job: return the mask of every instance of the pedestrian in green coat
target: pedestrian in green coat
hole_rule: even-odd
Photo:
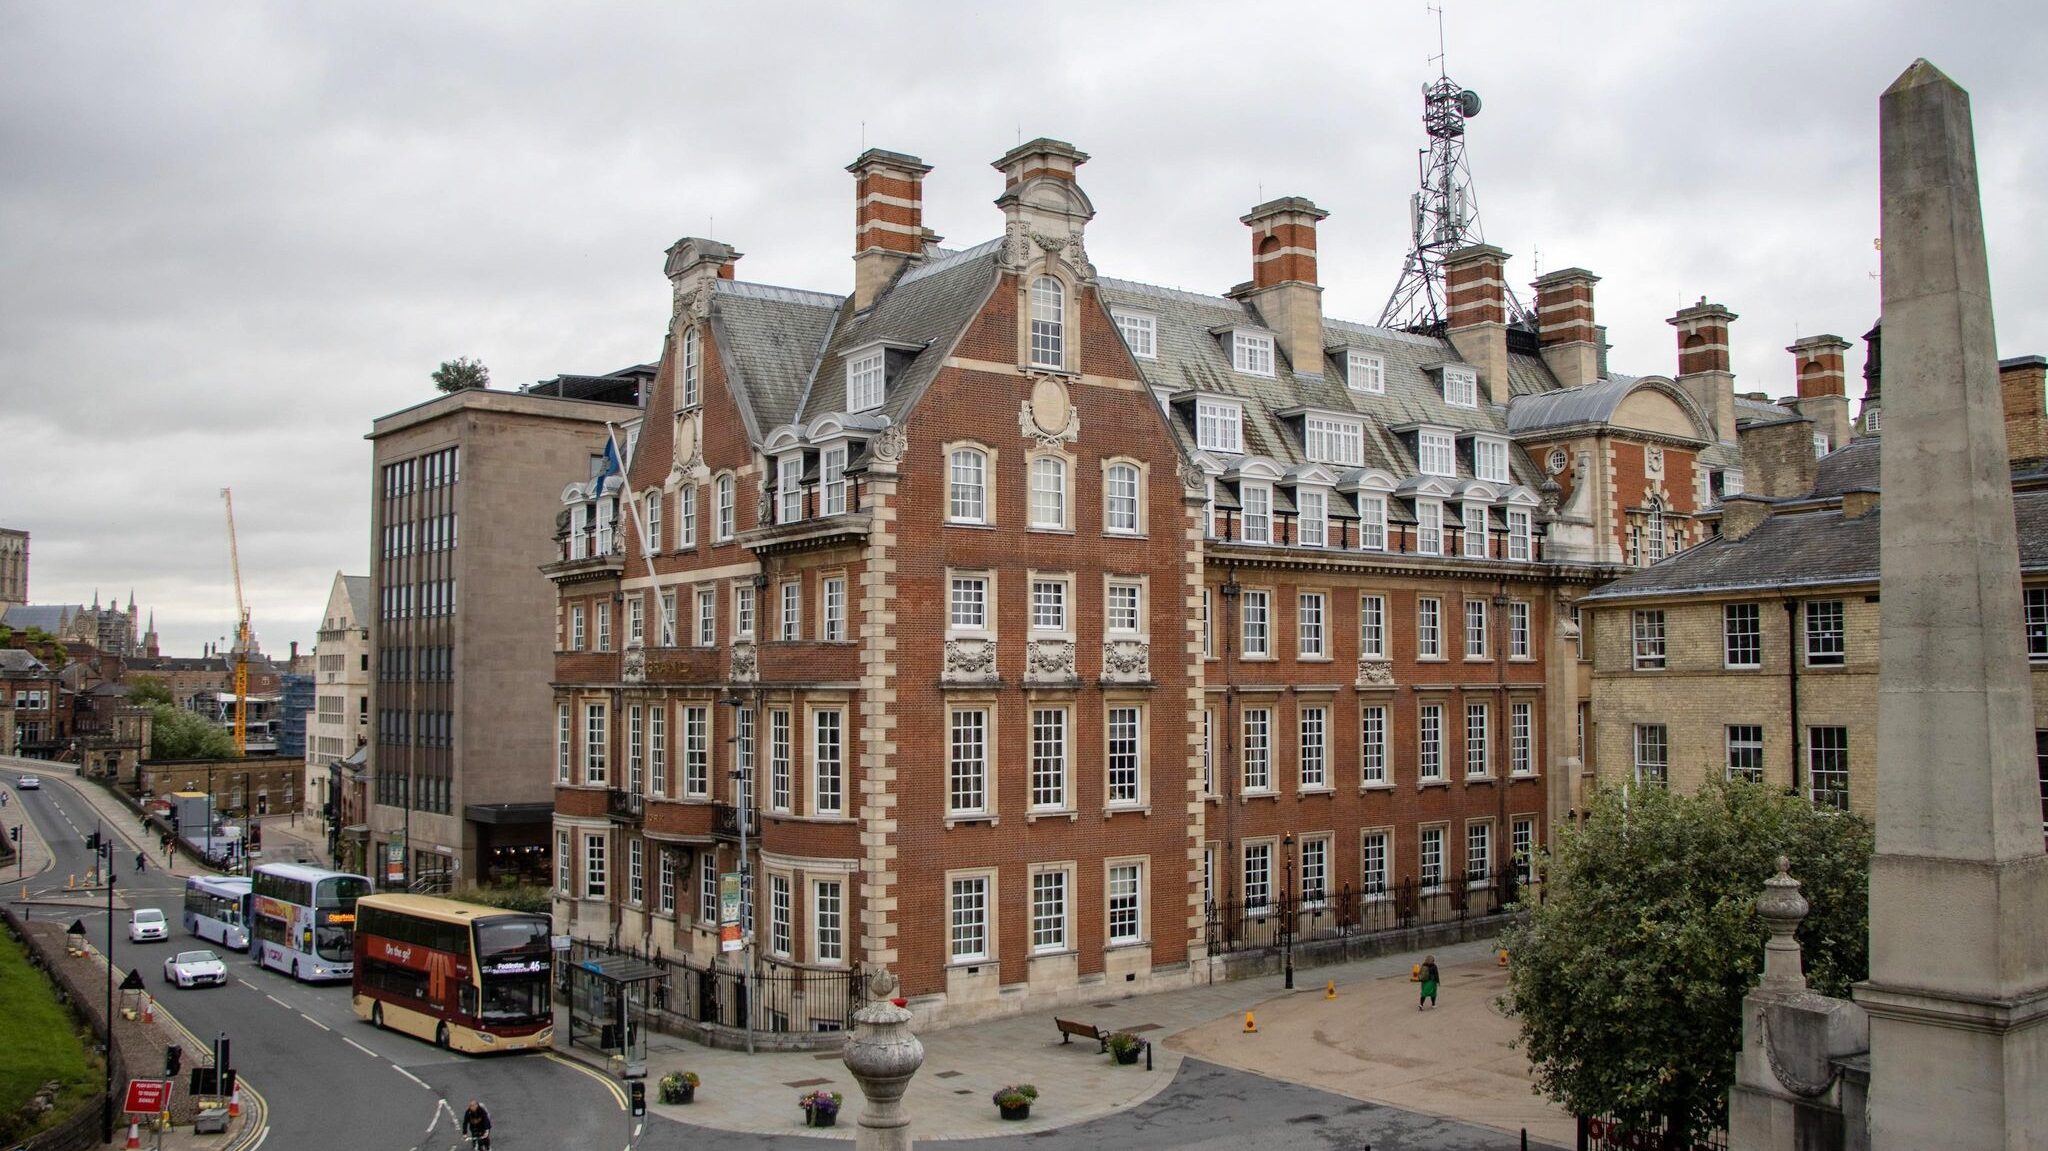
[[[1422,977],[1418,1010],[1436,1006],[1439,986],[1440,974],[1433,955],[1426,956],[1422,969]]]

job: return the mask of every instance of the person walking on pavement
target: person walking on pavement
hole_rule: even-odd
[[[1440,979],[1440,972],[1433,955],[1428,955],[1422,965],[1422,974],[1418,1010],[1436,1006]]]
[[[136,869],[138,874],[146,872],[146,853],[142,851],[138,850],[135,856]]]
[[[472,1099],[461,1118],[461,1134],[471,1137],[473,1146],[483,1151],[490,1151],[490,1133],[492,1125],[488,1112],[478,1100]]]

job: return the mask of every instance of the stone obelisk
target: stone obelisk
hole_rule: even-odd
[[[2048,872],[2036,785],[2031,688],[2023,641],[2019,566],[1969,100],[1964,90],[1923,59],[1887,88],[1880,101],[1885,426],[1883,431],[1877,849],[1870,885],[1871,975],[1855,996],[1869,1014],[1872,1070],[1869,1116],[1873,1151],[2048,1148]]]

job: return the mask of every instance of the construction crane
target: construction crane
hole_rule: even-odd
[[[233,725],[236,757],[245,757],[247,752],[248,659],[250,645],[250,614],[244,599],[239,562],[231,489],[225,487],[219,490],[225,504],[237,614],[236,640],[233,646],[235,707]]]

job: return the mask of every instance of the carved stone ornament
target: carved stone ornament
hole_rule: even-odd
[[[707,319],[710,313],[714,289],[711,283],[705,282],[685,291],[679,282],[675,298],[675,313],[678,318],[685,313],[699,321]]]
[[[885,967],[877,965],[871,969],[868,979],[868,988],[871,999],[881,1000],[893,997],[899,985],[897,977]]]
[[[701,458],[701,445],[698,433],[697,418],[694,413],[686,413],[677,416],[675,420],[673,442],[673,458],[677,468],[686,471],[694,467]]]
[[[1054,376],[1038,376],[1031,397],[1021,403],[1018,419],[1021,434],[1047,450],[1056,450],[1060,444],[1077,441],[1080,433],[1080,417],[1069,397],[1065,381]]]
[[[907,453],[907,434],[900,425],[889,427],[871,441],[870,448],[873,458],[876,462],[890,465],[900,463]]]
[[[1185,489],[1192,493],[1206,493],[1208,476],[1200,467],[1190,462],[1183,461],[1178,466],[1178,475]]]
[[[1358,661],[1356,687],[1390,687],[1395,685],[1392,662],[1386,660],[1361,657]]]
[[[990,680],[996,678],[996,644],[994,640],[980,639],[952,639],[945,642],[943,678],[950,682],[960,682]]]
[[[737,644],[732,648],[731,663],[731,678],[736,681],[752,681],[758,677],[757,651],[752,644]]]
[[[621,678],[624,682],[632,684],[645,682],[645,653],[643,644],[639,642],[630,642],[623,651]]]
[[[1664,451],[1662,447],[1653,445],[1645,448],[1645,467],[1646,475],[1652,477],[1661,477],[1664,472]]]
[[[1105,641],[1103,653],[1103,679],[1113,682],[1145,682],[1150,680],[1149,663],[1149,644],[1146,640],[1117,639]]]
[[[1076,678],[1075,644],[1067,640],[1037,640],[1028,645],[1024,678],[1030,682],[1067,682]]]

